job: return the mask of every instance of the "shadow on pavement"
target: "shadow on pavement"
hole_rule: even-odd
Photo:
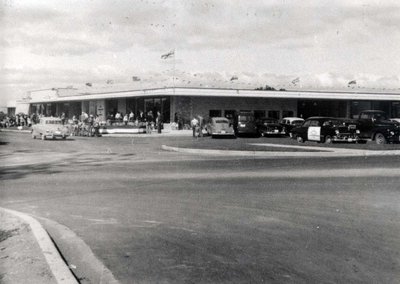
[[[24,178],[30,174],[51,174],[60,173],[61,171],[56,170],[52,169],[52,165],[48,164],[43,164],[37,165],[28,165],[12,166],[5,168],[0,168],[0,180],[8,180]]]

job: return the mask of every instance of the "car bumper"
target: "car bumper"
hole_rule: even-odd
[[[210,134],[213,136],[235,136],[235,133],[231,132],[214,132]]]
[[[43,135],[47,138],[63,138],[69,136],[65,133],[47,133]]]
[[[284,131],[261,131],[260,133],[264,135],[286,135],[286,132]]]

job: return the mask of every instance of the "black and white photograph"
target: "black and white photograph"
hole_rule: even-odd
[[[400,283],[400,2],[392,0],[323,0],[317,1],[257,0],[0,0],[0,284],[229,283]]]

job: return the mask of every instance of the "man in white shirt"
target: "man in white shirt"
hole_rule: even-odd
[[[196,118],[195,116],[191,121],[191,124],[193,132],[193,137],[196,137],[196,128],[199,126],[199,122]]]

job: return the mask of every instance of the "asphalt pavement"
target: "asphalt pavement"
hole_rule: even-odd
[[[0,157],[8,164],[1,167],[1,191],[0,206],[31,214],[37,218],[52,236],[66,260],[82,283],[92,283],[96,276],[84,271],[92,271],[82,259],[91,252],[104,266],[104,271],[113,275],[120,283],[283,283],[398,283],[400,272],[399,210],[400,198],[398,180],[399,160],[397,156],[371,157],[363,155],[352,157],[323,157],[306,159],[299,157],[278,159],[190,154],[164,151],[162,145],[184,148],[207,148],[214,142],[214,149],[253,149],[255,143],[264,143],[269,140],[262,138],[219,139],[182,137],[125,137],[77,138],[65,141],[45,141],[31,140],[28,134],[1,133]],[[382,149],[373,145],[361,146],[373,151],[398,151],[398,145],[387,145]],[[276,149],[262,147],[266,151],[280,151]],[[85,253],[78,253],[82,247],[86,248]],[[268,142],[280,143],[274,138]],[[339,145],[333,147],[344,148],[348,146]],[[320,151],[309,148],[310,152]]]

